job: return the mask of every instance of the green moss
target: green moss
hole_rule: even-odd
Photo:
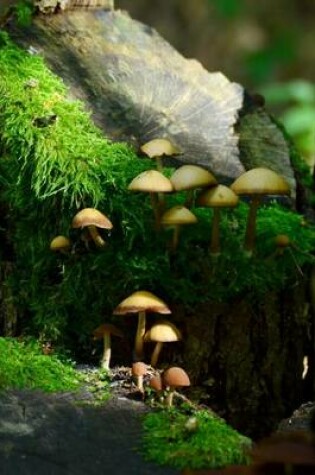
[[[175,410],[163,410],[146,415],[144,421],[144,429],[143,450],[145,458],[159,464],[171,466],[178,469],[190,469],[217,468],[233,464],[244,464],[248,462],[248,457],[246,453],[251,444],[250,440],[240,434],[222,420],[208,411],[204,410],[187,413]],[[187,428],[192,417],[195,426],[192,430]]]

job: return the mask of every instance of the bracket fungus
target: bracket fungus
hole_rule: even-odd
[[[166,397],[166,405],[170,408],[173,404],[173,399],[176,388],[181,387],[185,387],[190,386],[190,380],[186,372],[182,368],[178,367],[171,367],[164,372],[162,378],[163,384],[169,388],[168,393]]]
[[[157,170],[149,170],[141,173],[134,178],[128,186],[128,190],[138,192],[145,192],[150,194],[151,202],[155,217],[155,222],[158,229],[160,225],[160,221],[161,207],[163,206],[163,202],[160,198],[160,193],[168,193],[173,191],[173,186],[170,180]]]
[[[57,252],[66,253],[70,250],[71,246],[71,242],[69,238],[65,236],[61,235],[59,235],[52,239],[50,243],[50,250]]]
[[[231,188],[236,194],[248,196],[250,199],[250,205],[248,217],[244,244],[244,248],[249,257],[252,255],[255,245],[255,234],[257,210],[264,196],[273,195],[290,195],[290,189],[289,185],[282,176],[271,170],[266,168],[255,168],[246,172],[240,176],[232,183]]]
[[[194,190],[201,188],[210,187],[216,185],[217,181],[213,174],[207,170],[197,165],[186,164],[180,167],[173,173],[170,179],[175,191],[187,191],[185,206],[187,207],[191,207],[193,203],[194,199]]]
[[[114,309],[113,314],[116,315],[138,314],[138,322],[135,340],[135,357],[140,360],[143,359],[143,339],[145,334],[146,318],[146,313],[148,312],[152,313],[169,314],[171,313],[171,311],[165,302],[150,292],[141,290],[143,291],[137,291],[125,299]]]
[[[163,169],[163,165],[162,158],[164,156],[170,156],[177,155],[181,153],[181,151],[167,139],[163,138],[158,138],[148,141],[140,147],[141,151],[150,158],[154,159],[156,160],[157,170],[161,173]]]
[[[97,228],[107,229],[109,230],[113,228],[111,221],[102,213],[98,210],[94,208],[86,208],[79,211],[74,217],[72,221],[72,228],[80,228],[82,229],[87,228],[94,242],[97,247],[105,247],[106,243],[101,236]]]
[[[111,336],[115,336],[123,338],[123,332],[113,324],[107,323],[109,324],[102,324],[93,331],[93,336],[95,340],[102,339],[104,343],[103,353],[101,361],[101,368],[108,370],[110,366],[111,354]]]
[[[156,367],[158,359],[164,343],[180,341],[182,337],[180,330],[172,323],[166,320],[157,323],[152,326],[146,333],[144,337],[144,341],[147,342],[151,341],[156,343],[154,350],[151,357],[151,366]]]
[[[176,250],[178,246],[180,230],[181,226],[186,225],[193,224],[197,223],[197,218],[186,206],[178,205],[171,208],[164,213],[161,218],[161,224],[164,226],[170,226],[174,228],[173,236],[171,246],[171,250],[174,251]]]
[[[220,212],[221,208],[230,208],[234,207],[238,204],[239,198],[234,191],[232,191],[229,187],[220,184],[206,190],[198,197],[197,202],[197,206],[208,207],[213,208],[213,212],[212,227],[211,236],[210,251],[211,255],[216,256],[220,254],[220,233],[219,229],[220,221]]]

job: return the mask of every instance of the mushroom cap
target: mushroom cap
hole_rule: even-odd
[[[104,337],[104,335],[108,334],[122,338],[124,337],[123,333],[119,328],[114,325],[109,323],[104,323],[106,324],[102,324],[93,331],[93,335],[94,339],[100,339]]]
[[[182,335],[179,329],[173,324],[166,320],[157,323],[152,326],[146,333],[144,337],[144,341],[165,342],[171,342],[178,341],[182,339]]]
[[[173,186],[170,180],[157,170],[148,170],[141,173],[134,178],[128,186],[128,190],[133,191],[138,191],[155,193],[160,192],[173,192]]]
[[[83,228],[87,226],[94,226],[105,229],[112,229],[113,226],[110,220],[102,213],[98,210],[93,208],[86,208],[79,211],[74,217],[72,221],[72,228]]]
[[[238,196],[235,192],[225,185],[220,184],[213,187],[202,192],[199,196],[197,200],[197,205],[207,207],[234,207],[238,204],[239,200]]]
[[[157,374],[151,378],[149,382],[149,386],[153,389],[158,392],[163,390],[163,386],[162,379],[160,374]]]
[[[288,247],[291,243],[290,238],[285,234],[280,234],[275,237],[275,243],[277,247],[283,248]]]
[[[132,364],[132,375],[135,376],[144,376],[146,373],[147,375],[147,366],[145,363],[141,362],[136,362]]]
[[[193,224],[197,222],[197,218],[186,206],[178,205],[171,208],[164,213],[161,218],[161,224],[166,226],[177,225],[184,225]]]
[[[218,184],[216,178],[207,170],[199,166],[195,165],[183,165],[176,170],[171,176],[170,180],[173,186],[176,191],[193,189],[194,188],[200,188]]]
[[[158,138],[149,141],[140,147],[141,151],[151,158],[163,156],[163,155],[170,156],[181,153],[179,152],[181,151],[168,140],[163,138]]]
[[[50,249],[53,251],[67,250],[71,247],[71,243],[70,239],[65,236],[61,235],[59,235],[52,239],[52,240],[50,243]]]
[[[259,443],[251,452],[254,462],[261,464],[282,464],[305,465],[315,466],[315,446],[311,434],[301,431],[293,431],[286,434],[274,434],[267,439]]]
[[[129,313],[148,312],[164,314],[170,314],[171,311],[165,302],[150,292],[146,291],[136,291],[124,300],[114,309],[113,314],[116,315],[124,315]]]
[[[240,176],[232,183],[231,188],[233,191],[239,195],[284,195],[290,193],[290,189],[289,185],[282,176],[271,170],[266,168],[255,168],[246,172]]]
[[[190,382],[189,378],[187,374],[182,368],[178,367],[172,367],[168,369],[163,373],[163,382],[166,386],[181,387],[186,386],[190,386]]]

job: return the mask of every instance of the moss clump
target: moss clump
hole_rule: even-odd
[[[79,387],[79,379],[78,374],[74,369],[70,362],[62,362],[56,355],[44,355],[40,347],[37,342],[31,340],[27,341],[20,341],[10,338],[0,338],[0,390],[11,389],[39,389],[49,392],[74,390]]]
[[[217,468],[233,464],[244,464],[248,462],[247,450],[251,447],[251,440],[241,435],[221,419],[206,410],[185,412],[175,409],[170,411],[164,410],[146,415],[144,421],[144,436],[143,440],[144,456],[148,459],[160,464],[171,466],[178,469],[188,469]],[[194,417],[194,429],[189,429],[189,421]]]

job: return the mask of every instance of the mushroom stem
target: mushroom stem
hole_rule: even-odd
[[[111,353],[111,337],[110,333],[105,333],[103,337],[104,345],[103,355],[101,361],[101,367],[104,369],[108,370],[110,365]]]
[[[155,225],[157,230],[161,229],[160,228],[161,209],[160,205],[160,201],[156,193],[150,193],[151,203],[153,209],[155,220]]]
[[[195,190],[193,189],[189,189],[188,191],[187,189],[186,197],[184,205],[186,207],[189,209],[193,206],[194,202],[195,194]]]
[[[261,200],[260,196],[255,195],[252,199],[250,205],[247,222],[246,232],[245,235],[244,248],[249,257],[252,255],[254,249],[255,243],[255,239],[256,231],[255,233],[256,224],[257,210],[260,204]]]
[[[174,225],[173,237],[172,239],[171,250],[175,252],[178,246],[179,240],[180,229],[180,225]]]
[[[161,157],[159,156],[154,158],[156,159],[156,163],[157,171],[161,172],[162,174],[163,170],[163,162]]]
[[[156,367],[159,355],[160,355],[161,350],[163,346],[163,342],[157,342],[155,346],[154,350],[151,357],[151,363],[150,363],[152,367]]]
[[[216,256],[220,254],[220,238],[219,234],[220,214],[220,209],[218,208],[213,208],[213,215],[211,233],[211,238],[210,251],[211,255]]]
[[[170,386],[165,401],[166,406],[169,408],[171,408],[173,405],[173,400],[175,392],[175,388],[174,386]]]
[[[97,247],[103,247],[107,244],[106,243],[102,238],[98,231],[96,226],[92,225],[91,224],[88,228],[90,234],[94,242]]]
[[[144,355],[143,346],[143,338],[145,334],[146,316],[146,312],[141,310],[138,314],[138,323],[136,335],[135,340],[135,353],[136,357],[140,360],[142,360]]]
[[[144,393],[143,379],[143,375],[140,375],[135,377],[136,381],[136,386],[139,392]]]

